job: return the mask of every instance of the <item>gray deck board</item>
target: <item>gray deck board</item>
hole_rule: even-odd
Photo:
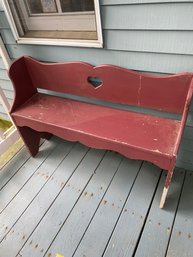
[[[86,153],[88,148],[79,145],[75,145],[75,146],[65,159],[62,162],[55,172],[50,178],[48,182],[41,191],[36,198],[27,209],[3,240],[1,244],[1,250],[8,256],[12,255],[10,254],[16,255],[23,246],[25,242],[30,236],[34,229],[42,219],[52,203],[68,181],[72,175]],[[11,249],[9,246],[13,240],[14,244]],[[28,223],[29,219],[30,221],[29,225]],[[47,198],[45,201],[45,196]],[[25,225],[28,224],[28,226]]]
[[[49,156],[50,150],[46,151],[46,146],[50,144],[47,141],[43,146],[37,157],[38,158],[30,158],[26,165],[24,164],[13,177],[11,180],[9,178],[9,182],[1,189],[0,206],[0,212],[1,214],[4,209],[9,203],[18,193],[21,189],[31,177],[38,169],[46,159]],[[53,146],[54,148],[54,142],[52,142]],[[15,166],[13,167],[17,167],[17,165]]]
[[[128,256],[143,257],[161,256],[174,257],[193,257],[193,248],[192,238],[193,234],[193,173],[176,168],[164,210],[158,208],[166,173],[150,163],[127,159],[116,153],[109,151],[91,149],[78,143],[73,143],[54,138],[48,142],[44,142],[36,158],[31,158],[24,148],[0,171],[0,257],[55,257],[57,252],[66,257],[121,257]]]
[[[53,255],[56,251],[62,253],[67,256],[71,256],[76,248],[83,234],[99,204],[113,177],[116,172],[121,160],[120,156],[113,153],[107,153],[103,161],[87,186],[82,193],[80,198],[78,202],[74,208],[70,216],[66,221],[60,231],[55,240],[53,245],[49,248],[48,253]],[[76,233],[73,232],[76,231]]]
[[[0,219],[2,224],[0,227],[0,241],[5,237],[7,233],[12,227],[15,223],[20,215],[23,213],[34,198],[41,189],[42,187],[53,173],[64,157],[63,155],[62,148],[65,150],[64,148],[67,147],[67,144],[61,142],[51,153],[50,158],[46,158],[40,167],[36,168],[35,166],[35,171],[32,176],[16,195],[13,199],[6,207],[0,215]],[[14,185],[14,180],[11,180],[11,185]],[[6,195],[3,191],[2,197]],[[23,171],[22,175],[28,172]],[[18,180],[15,180],[16,186]],[[4,189],[6,191],[8,184]],[[8,192],[12,190],[10,187]]]
[[[65,256],[72,256],[78,245],[82,237],[90,223],[96,211],[98,214],[98,206],[108,206],[114,204],[114,210],[118,210],[117,205],[115,197],[114,202],[110,201],[106,195],[112,187],[115,188],[115,183],[120,185],[118,178],[122,178],[122,181],[128,181],[128,171],[127,174],[127,178],[125,175],[126,171],[125,162],[122,162],[119,167],[120,160],[120,156],[111,154],[108,159],[104,160],[103,166],[101,165],[99,172],[93,178],[83,193],[78,203],[75,207],[72,213],[64,225],[62,229],[54,242],[50,248],[48,253],[54,254],[57,250]],[[121,192],[116,191],[116,196],[119,200],[123,200],[121,197],[127,193],[121,190]],[[133,171],[133,177],[137,173],[139,165],[137,162]],[[107,214],[106,216],[105,223],[109,220]],[[74,233],[75,229],[78,232]]]
[[[166,256],[169,257],[184,256],[188,257],[192,257],[193,255],[193,176],[192,172],[187,172],[186,177],[183,189],[182,196],[180,200],[179,206],[174,225],[171,238],[169,245],[168,251]]]
[[[28,240],[26,244],[20,253],[23,256],[34,256],[35,253],[38,257],[43,256],[45,252],[49,246],[63,223],[70,213],[88,182],[94,173],[102,158],[105,151],[90,150],[76,171],[76,175],[71,178],[46,215],[34,233]]]
[[[175,210],[176,210],[180,194],[184,179],[185,171],[176,170],[174,174],[172,182],[164,210],[158,209],[158,203],[161,197],[162,191],[164,186],[165,178],[165,173],[163,173],[152,205],[141,237],[139,243],[139,245],[136,251],[135,257],[142,257],[140,256],[153,257],[151,256],[161,257],[165,256],[168,243],[171,233],[173,224],[175,217]],[[159,239],[159,244],[158,242]]]
[[[1,169],[0,174],[0,190],[2,190],[2,189],[8,182],[20,169],[30,157],[29,153],[28,153],[24,147],[16,154],[16,156],[10,160],[8,164]]]
[[[148,210],[154,195],[161,171],[157,168],[151,164],[144,162],[139,174],[127,201],[125,205],[120,218],[105,252],[103,256],[108,257],[113,257],[122,256],[126,257],[133,256],[134,251],[140,234],[144,224]]]
[[[122,163],[120,168],[116,174],[104,197],[100,203],[100,205],[89,226],[74,255],[75,256],[91,256],[95,257],[97,256],[101,256],[108,241],[113,229],[120,214],[124,204],[130,191],[141,164],[140,162],[134,162],[130,161],[129,163],[127,162]],[[128,169],[128,163],[131,168],[131,173]]]

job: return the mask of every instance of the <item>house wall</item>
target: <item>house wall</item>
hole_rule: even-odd
[[[162,74],[174,73],[186,71],[193,72],[193,1],[183,0],[109,0],[100,0],[101,13],[104,43],[104,49],[72,47],[27,45],[18,45],[15,41],[2,8],[0,8],[0,31],[8,51],[11,58],[16,58],[22,55],[29,55],[45,61],[85,61],[95,65],[107,63],[117,65],[135,70],[149,73]],[[193,170],[193,105],[192,103],[179,155],[177,165],[181,167]],[[4,70],[2,70],[3,77],[0,75],[0,82],[4,81],[6,87],[10,95],[11,100],[12,94],[10,85],[5,78]]]
[[[0,85],[4,92],[4,93],[8,100],[10,104],[12,103],[14,94],[13,91],[12,85],[9,79],[7,74],[7,70],[3,61],[2,57],[0,55]],[[1,103],[0,104],[0,118],[2,118],[8,120],[9,120],[9,118],[6,112]]]

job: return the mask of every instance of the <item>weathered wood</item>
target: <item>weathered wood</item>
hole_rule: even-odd
[[[3,170],[3,176],[5,176],[5,181],[2,179],[1,181],[3,182],[1,191],[0,204],[0,212],[2,212],[5,207],[20,190],[20,188],[24,186],[25,184],[42,163],[48,156],[49,155],[51,150],[53,150],[56,146],[56,142],[51,141],[53,142],[46,142],[46,143],[42,145],[41,150],[45,150],[40,152],[37,159],[30,158],[28,161],[28,167],[27,169],[25,165],[22,165],[22,159],[17,163],[21,165],[21,168],[15,172],[16,168],[17,170],[19,165],[15,165],[15,161],[12,161],[10,165],[8,165],[8,169],[6,166]],[[11,176],[7,175],[6,176],[6,171],[9,175],[9,169],[13,170],[12,169],[13,167],[14,174],[11,170]],[[16,166],[14,167],[10,166],[12,165]],[[9,194],[5,193],[9,191]],[[10,178],[13,176],[12,180]],[[27,156],[29,156],[28,153]],[[16,182],[13,181],[15,180]]]
[[[102,216],[102,214],[99,209],[99,205],[106,206],[110,206],[112,207],[107,207],[108,211],[112,211],[112,216],[111,217],[113,221],[113,212],[119,212],[120,210],[117,205],[120,204],[121,200],[124,202],[124,198],[131,186],[140,166],[140,162],[135,162],[124,160],[119,167],[120,156],[109,155],[108,159],[104,160],[108,166],[103,165],[92,179],[88,185],[85,189],[78,203],[73,210],[70,216],[66,221],[57,236],[56,239],[47,252],[52,254],[57,251],[67,256],[72,256],[78,245],[81,240],[82,236],[85,232],[96,213],[100,212]],[[116,191],[116,199],[111,200],[109,194],[110,194],[109,190],[112,192],[114,188]],[[111,167],[108,163],[109,157],[113,157]],[[104,219],[105,223],[108,216],[108,222],[111,216],[103,215]],[[102,227],[99,223],[97,228],[103,228]],[[128,168],[131,168],[131,173],[128,172]],[[110,205],[114,203],[114,208]],[[75,234],[74,232],[76,228],[77,232]],[[101,236],[101,230],[98,236]],[[103,241],[102,237],[100,241]],[[106,199],[106,194],[108,195]],[[94,256],[94,253],[91,254]]]
[[[159,179],[161,171],[154,166],[148,163],[144,163],[142,167],[135,183],[130,194],[125,204],[120,217],[116,226],[103,256],[106,257],[118,257],[116,256],[126,257],[133,256],[134,251],[145,222],[149,207],[154,196],[154,193],[156,189],[156,185]],[[95,240],[96,245],[95,247],[97,250],[97,240]],[[90,251],[87,248],[86,251]],[[80,244],[80,249],[82,247]]]
[[[0,174],[0,190],[4,187],[7,182],[14,176],[25,163],[30,157],[29,153],[23,148],[15,155],[13,159],[11,159],[9,163],[3,168],[1,169]]]
[[[193,82],[192,81],[192,73],[184,73],[168,76],[155,76],[143,74],[112,65],[101,65],[95,67],[87,63],[81,62],[47,63],[40,62],[32,58],[23,56],[11,64],[9,71],[9,75],[13,83],[15,94],[14,101],[10,113],[26,145],[32,156],[34,156],[38,153],[39,143],[42,133],[46,132],[70,141],[78,141],[90,147],[116,151],[129,158],[149,161],[168,171],[163,193],[161,198],[160,209],[164,205],[171,180],[177,157],[178,150],[186,120],[192,95]],[[39,88],[45,90],[56,91],[56,92],[97,99],[118,104],[124,104],[148,108],[160,111],[171,112],[177,114],[182,115],[181,120],[170,119],[133,112],[126,112],[122,110],[82,102],[46,94],[38,93]],[[151,95],[159,95],[159,99]],[[22,91],[25,85],[25,93]]]
[[[46,218],[44,216],[60,192],[69,181],[69,184],[71,180],[71,176],[77,176],[78,166],[81,162],[87,152],[88,148],[78,144],[72,148],[70,152],[58,167],[53,175],[51,176],[46,184],[39,193],[34,200],[12,228],[3,240],[0,245],[0,250],[6,255],[15,256],[20,250],[35,228],[41,220]],[[9,245],[14,241],[14,245],[10,248]],[[85,157],[86,159],[91,158],[91,155],[87,155],[90,157]],[[95,153],[96,157],[97,160],[97,153]],[[25,225],[28,224],[28,226]]]
[[[55,91],[57,92],[93,98],[116,103],[132,105],[142,107],[151,108],[157,110],[182,114],[190,85],[192,74],[185,73],[168,76],[153,76],[139,73],[119,67],[108,65],[102,65],[94,67],[86,63],[81,62],[47,63],[39,62],[29,57],[22,57],[14,62],[9,69],[9,75],[12,80],[16,95],[14,105],[11,111],[12,112],[35,93],[37,88]],[[101,82],[98,87],[93,89],[92,83],[88,79],[97,77]],[[50,100],[43,96],[46,99],[41,99],[41,94],[38,99],[34,99],[32,104],[42,104],[42,101]],[[26,92],[24,93],[28,95],[24,97],[24,95],[21,90],[23,84],[27,83]],[[151,95],[159,95],[159,99],[153,100]],[[19,78],[19,76],[22,72],[26,74]],[[75,77],[74,74],[78,74],[80,75]]]
[[[39,145],[41,138],[41,137],[40,133],[38,133],[34,130],[29,127],[23,126],[25,127],[17,127],[18,130],[25,144],[31,155],[32,156],[34,157],[38,152],[39,150]],[[42,136],[43,139],[45,137],[43,136]],[[49,135],[51,135],[50,132]],[[46,133],[48,133],[47,131]]]
[[[67,47],[37,46],[33,45],[28,46],[16,44],[9,27],[2,29],[2,35],[12,56],[18,57],[24,54],[28,54],[46,61],[83,60],[95,64],[110,63],[123,66],[129,68],[138,70],[155,71],[170,73],[180,72],[186,70],[192,72],[192,59],[191,55],[192,49],[191,44],[192,30],[189,19],[192,15],[187,15],[189,11],[185,11],[193,1],[184,1],[178,0],[174,1],[142,0],[110,0],[108,1],[104,0],[100,2],[102,8],[114,8],[107,12],[110,14],[106,18],[106,10],[104,17],[102,15],[102,20],[108,18],[110,29],[105,29],[103,24],[105,53],[102,49],[86,49]],[[114,15],[117,11],[117,5],[123,8],[131,8],[134,13],[131,17],[135,16],[138,11],[138,7],[144,11],[140,17],[140,21],[134,21],[139,24],[138,29],[135,28],[135,24],[130,22],[124,22],[129,25],[123,25],[119,30],[114,25]],[[156,22],[164,17],[163,12],[163,5],[167,6],[171,6],[171,4],[176,6],[171,8],[172,16],[168,15],[168,17],[172,17],[175,19],[159,22],[156,26],[158,27],[154,30],[149,30],[148,26],[154,26],[152,21],[149,25],[145,22],[155,17],[148,18],[146,12],[156,6],[160,11]],[[182,26],[184,26],[184,30],[181,30],[176,17],[180,17]],[[158,26],[163,23],[170,29],[164,30]],[[121,20],[122,10],[118,13],[120,21]],[[129,29],[123,30],[123,26],[129,26]],[[141,24],[144,22],[145,29],[143,31]],[[136,45],[133,43],[135,38],[137,38]],[[154,41],[155,34],[159,36]],[[171,53],[177,53],[181,55],[177,55]],[[3,11],[0,15],[4,16]],[[107,49],[109,46],[112,50]],[[124,43],[128,41],[128,45]],[[140,7],[135,5],[142,5]],[[120,39],[118,43],[116,40]],[[109,5],[115,5],[110,7]],[[161,52],[163,54],[157,54]],[[119,25],[121,21],[118,22]]]
[[[167,202],[166,203],[164,211],[158,208],[157,207],[157,202],[159,202],[163,187],[166,174],[163,172],[162,176],[160,181],[150,210],[142,233],[136,250],[135,257],[142,257],[140,256],[153,257],[151,256],[161,257],[165,256],[168,244],[172,230],[173,223],[175,218],[175,211],[177,208],[180,194],[184,179],[185,172],[179,169],[175,171],[169,193]]]
[[[23,256],[33,256],[34,253],[38,255],[39,257],[44,255],[52,241],[58,232],[66,218],[68,217],[71,211],[78,200],[82,192],[87,185],[87,184],[94,174],[97,173],[97,168],[101,161],[105,152],[103,151],[92,150],[90,150],[76,170],[75,173],[68,182],[58,196],[56,200],[48,211],[43,219],[35,231],[27,241],[24,247],[19,253]]]
[[[193,244],[192,240],[193,236],[193,223],[192,219],[193,215],[193,176],[192,172],[187,172],[185,181],[178,209],[176,216],[174,225],[171,238],[169,242],[169,245],[168,250],[166,255],[167,257],[171,257],[182,256],[191,257],[193,252]]]
[[[93,216],[91,221],[84,234],[83,238],[81,239],[77,249],[76,250],[74,256],[91,256],[95,257],[98,256],[102,256],[105,247],[111,235],[118,218],[121,212],[125,202],[136,178],[142,162],[129,161],[124,159],[119,168],[112,181],[100,202],[100,204],[97,209]],[[65,254],[65,251],[61,251],[61,252]],[[56,241],[54,245],[57,245]],[[57,247],[54,248],[57,249]]]
[[[178,132],[181,126],[179,121],[146,115],[133,112],[124,112],[124,111],[70,100],[46,95],[37,94],[19,109],[11,114],[20,131],[26,144],[33,156],[38,150],[38,143],[34,142],[36,138],[38,141],[41,136],[37,131],[47,131],[60,137],[72,141],[79,141],[86,145],[98,148],[114,150],[128,157],[136,159],[145,159],[154,163],[163,168],[168,169],[168,164],[170,167],[170,160],[173,153],[173,147],[176,143]],[[145,101],[148,98],[144,92]],[[31,142],[32,135],[35,139]],[[97,125],[100,120],[100,126]],[[61,115],[63,118],[61,121]],[[173,107],[171,103],[171,108]]]
[[[66,257],[83,256],[81,253],[94,257],[134,256],[164,256],[170,239],[168,256],[192,257],[192,233],[193,229],[192,214],[192,190],[193,186],[192,173],[187,172],[185,184],[183,184],[184,172],[178,169],[174,174],[173,180],[164,211],[157,208],[165,177],[163,173],[159,182],[159,169],[150,164],[144,163],[139,172],[140,162],[124,159],[119,166],[120,156],[114,153],[108,153],[102,161],[104,151],[92,150],[85,155],[87,148],[79,144],[72,143],[73,147],[59,166],[55,160],[60,148],[58,140],[53,139],[49,142],[42,144],[50,154],[49,159],[41,158],[42,162],[34,175],[30,177],[26,185],[18,182],[32,165],[31,159],[25,159],[29,157],[24,148],[17,154],[18,158],[12,160],[0,173],[0,185],[8,190],[0,193],[0,198],[9,193],[11,180],[13,180],[12,185],[18,183],[18,193],[0,215],[1,239],[4,239],[0,244],[0,256],[19,256],[28,257],[37,255],[38,257],[47,256],[51,253],[55,257],[57,252]],[[25,169],[17,176],[13,176],[19,165],[25,165]],[[47,179],[46,171],[51,169],[56,171]],[[178,202],[181,186],[184,187],[178,208]],[[28,196],[31,199],[26,206]],[[56,144],[58,148],[53,155]],[[41,188],[35,184],[42,184]],[[21,163],[18,161],[21,156]],[[172,236],[170,241],[171,232]]]
[[[50,177],[54,172],[64,157],[64,152],[67,154],[72,146],[72,144],[63,142],[55,147],[53,151],[49,149],[43,153],[42,152],[42,157],[38,158],[28,166],[28,169],[24,168],[19,171],[23,173],[18,172],[10,182],[1,190],[0,195],[0,211],[1,209],[0,218],[2,226],[0,228],[0,240],[2,240],[7,233],[15,223],[20,216],[25,210]],[[6,193],[8,189],[9,194]],[[19,180],[15,180],[19,177]],[[46,158],[49,156],[51,158]],[[9,219],[6,217],[9,216]],[[17,206],[17,208],[14,207]]]

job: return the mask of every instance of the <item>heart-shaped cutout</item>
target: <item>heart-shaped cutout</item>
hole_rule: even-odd
[[[95,89],[100,88],[98,87],[102,86],[103,82],[102,79],[101,79],[98,77],[91,77],[89,76],[87,80]]]

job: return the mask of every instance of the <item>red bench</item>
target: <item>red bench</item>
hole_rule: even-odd
[[[22,57],[11,64],[9,75],[13,83],[15,91],[15,99],[10,113],[22,137],[32,156],[35,156],[39,148],[39,142],[41,137],[48,139],[51,135],[55,135],[67,140],[74,141],[78,141],[88,146],[96,148],[114,150],[129,158],[144,160],[150,161],[161,168],[168,171],[160,206],[163,207],[174,169],[178,150],[186,120],[191,99],[193,86],[191,73],[184,73],[168,76],[156,76],[146,75],[111,65],[103,65],[95,67],[83,62],[57,63],[41,63],[29,57]],[[92,99],[99,99],[108,102],[148,108],[160,111],[173,113],[181,115],[181,119],[166,118],[155,115],[140,113],[78,100],[55,96],[48,94],[39,93],[37,89],[43,89],[82,97]]]

